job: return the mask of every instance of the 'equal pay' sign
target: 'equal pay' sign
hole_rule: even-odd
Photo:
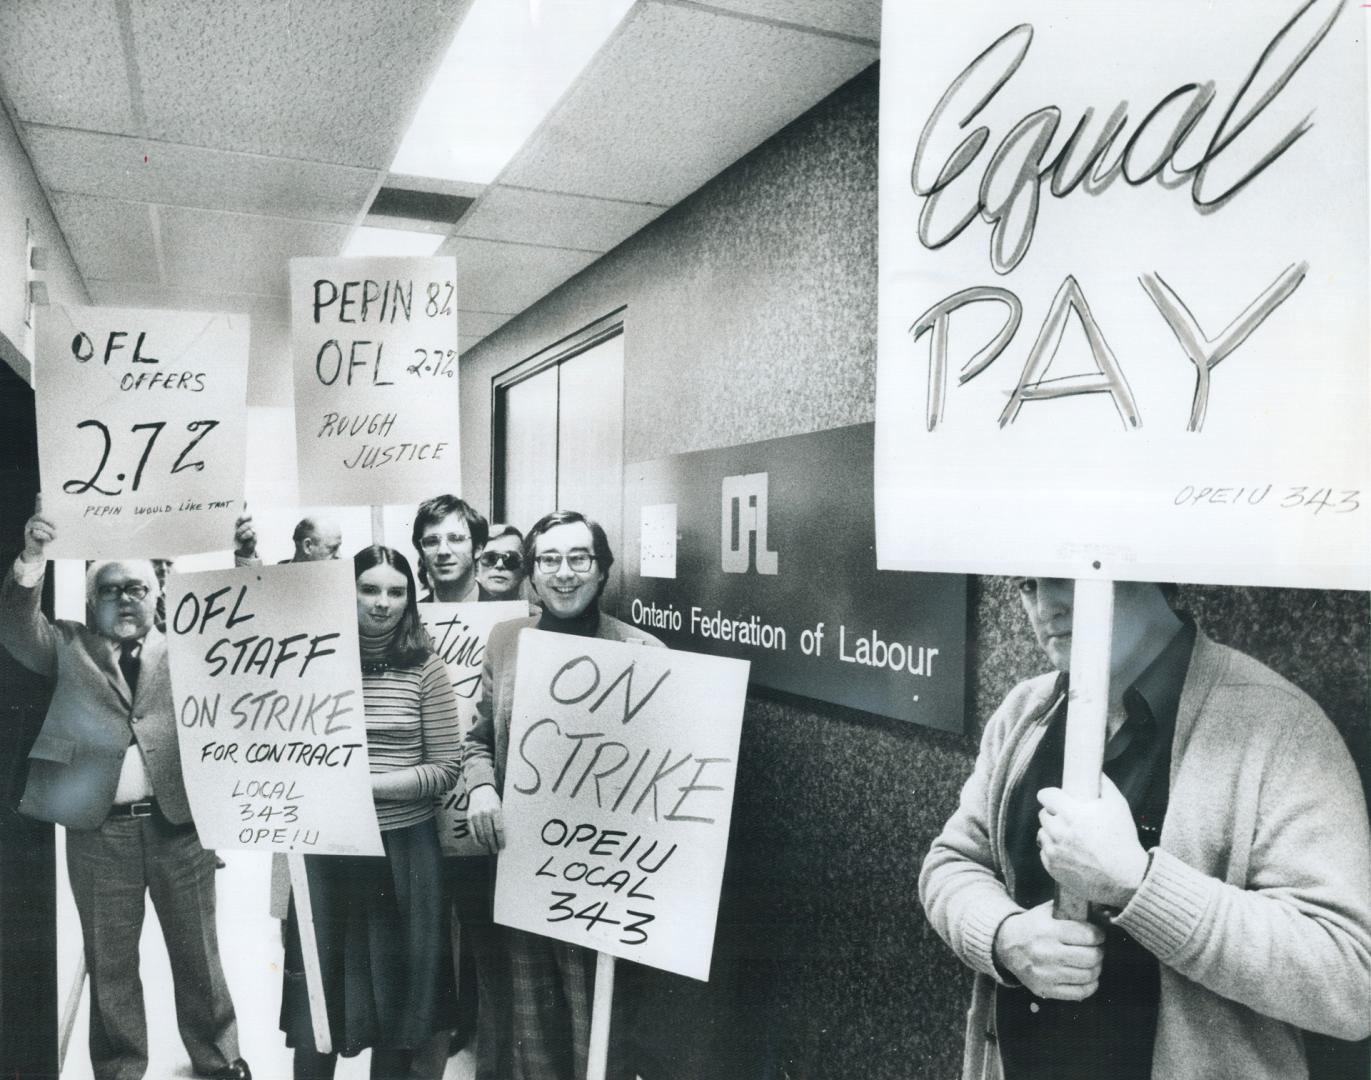
[[[221,549],[231,534],[243,490],[249,320],[248,316],[54,305],[40,313],[37,342],[36,405],[44,513],[60,526],[60,539],[52,545],[55,558],[169,556]]]

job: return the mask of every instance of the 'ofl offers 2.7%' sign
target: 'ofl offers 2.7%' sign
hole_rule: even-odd
[[[338,560],[171,575],[167,587],[167,634],[180,757],[194,819],[205,846],[301,854],[383,854],[371,791],[351,566]]]
[[[41,310],[38,327],[35,391],[44,513],[58,524],[60,534],[51,551],[56,558],[165,557],[222,549],[242,506],[249,327],[247,316],[55,305]]]
[[[521,631],[504,795],[506,846],[498,862],[494,917],[498,922],[702,980],[708,978],[732,806],[737,755],[747,680],[746,662],[526,629]]]
[[[969,2],[884,5],[880,126],[880,306],[876,462],[878,549],[882,568],[1367,589],[1371,585],[1371,401],[1369,387],[1366,13],[1349,0],[1262,0],[1243,4],[1148,0],[1095,4]]]
[[[460,490],[456,260],[449,257],[417,258],[374,257],[370,258],[298,258],[290,262],[296,434],[300,488],[315,503],[335,505],[373,505],[424,500],[436,491]]]

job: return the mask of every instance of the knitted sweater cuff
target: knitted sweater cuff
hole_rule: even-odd
[[[1141,884],[1128,904],[1113,920],[1145,948],[1163,961],[1171,957],[1189,941],[1196,929],[1206,907],[1211,879],[1158,847],[1153,851],[1149,868]]]
[[[973,905],[967,914],[962,926],[962,941],[966,962],[976,970],[988,975],[1003,983],[1005,979],[995,962],[993,949],[996,936],[1001,924],[1009,917],[1024,910],[1006,896]]]

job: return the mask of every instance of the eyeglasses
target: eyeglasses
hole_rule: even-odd
[[[419,546],[425,551],[436,551],[445,541],[449,548],[455,549],[464,544],[468,543],[470,539],[468,535],[454,534],[441,535],[433,534],[420,537]]]
[[[134,601],[142,601],[149,595],[150,589],[148,585],[138,582],[129,582],[123,585],[107,584],[98,586],[96,590],[97,597],[103,601],[117,601],[122,596]]]
[[[573,572],[582,573],[590,570],[595,560],[595,556],[589,552],[577,551],[566,555],[554,553],[544,553],[536,556],[534,562],[538,570],[546,574],[552,574],[558,572],[563,562],[567,564]]]
[[[487,568],[494,568],[499,567],[518,571],[522,566],[522,558],[519,552],[489,551],[483,553],[480,559],[481,565]]]

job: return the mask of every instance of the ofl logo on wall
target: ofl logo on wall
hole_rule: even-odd
[[[767,535],[768,472],[723,477],[721,491],[722,508],[721,521],[721,559],[723,572],[743,574],[748,572],[752,561],[750,538],[755,538],[755,564],[757,574],[776,575],[779,569],[778,553],[769,549]]]

